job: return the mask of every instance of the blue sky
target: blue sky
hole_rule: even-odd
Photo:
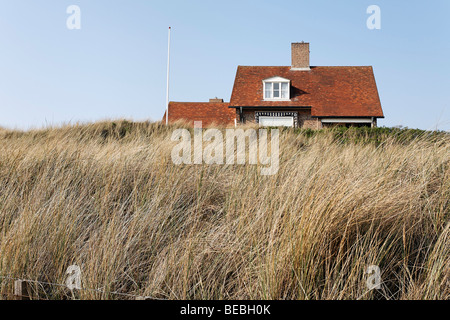
[[[362,0],[266,1],[229,1],[73,0],[0,0],[0,126],[12,128],[33,128],[58,124],[121,118],[137,120],[160,120],[165,108],[167,37],[168,25],[173,28],[171,53],[171,101],[205,101],[216,96],[229,102],[237,65],[290,65],[290,43],[301,41],[311,42],[311,65],[324,66],[369,65],[373,66],[386,119],[378,121],[381,126],[405,126],[413,128],[450,130],[450,0],[418,1],[366,1]],[[366,10],[369,5],[378,5],[381,9],[381,30],[369,30],[366,26],[367,15]],[[66,10],[69,5],[78,5],[81,10],[81,30],[69,30],[66,26],[67,15]]]

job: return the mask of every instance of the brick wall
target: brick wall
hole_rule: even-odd
[[[321,121],[317,118],[311,118],[306,120],[305,120],[303,124],[303,128],[307,129],[311,129],[316,130],[323,128],[322,127]]]

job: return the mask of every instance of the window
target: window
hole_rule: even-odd
[[[267,82],[269,83],[265,83],[265,99],[269,99],[272,98],[273,94],[273,83]]]
[[[281,83],[281,98],[284,99],[288,99],[289,97],[289,83]]]
[[[290,96],[290,80],[278,77],[263,80],[264,92],[264,100],[289,100]]]

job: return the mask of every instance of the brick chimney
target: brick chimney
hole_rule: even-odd
[[[220,99],[216,97],[217,98],[209,99],[210,104],[211,103],[222,103],[224,102],[223,99]]]
[[[300,43],[292,43],[291,46],[291,52],[292,62],[291,69],[294,70],[310,70],[310,58],[309,43],[302,42]]]

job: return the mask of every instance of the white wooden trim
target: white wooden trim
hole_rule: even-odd
[[[290,101],[290,99],[282,98],[265,98],[264,101]]]
[[[321,119],[321,122],[324,123],[372,123],[372,119],[360,118],[324,118],[326,119]]]
[[[275,77],[268,78],[263,80],[263,82],[290,82],[290,80],[282,77],[277,76]]]
[[[260,116],[259,118],[259,122],[260,126],[277,126],[294,127],[294,117],[292,116]],[[264,120],[269,120],[269,124],[267,125],[265,125],[263,124]],[[282,122],[287,121],[283,124],[274,124],[278,121],[277,120]],[[275,122],[272,124],[270,124],[270,120],[272,120]]]
[[[311,69],[310,67],[306,68],[292,68],[292,66],[290,70],[295,71],[310,71]]]

